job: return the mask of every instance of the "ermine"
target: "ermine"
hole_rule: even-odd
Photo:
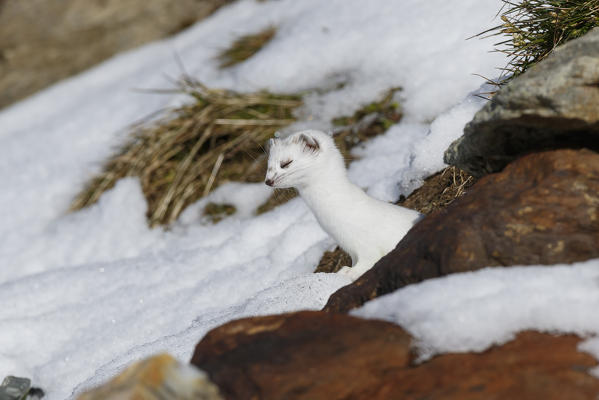
[[[418,212],[370,197],[360,188],[348,179],[343,157],[330,135],[316,130],[308,130],[295,133],[283,139],[271,139],[265,184],[275,188],[295,188],[311,210],[322,228],[352,257],[352,267],[343,267],[339,272],[355,280],[374,265],[379,259],[391,251],[421,216]]]

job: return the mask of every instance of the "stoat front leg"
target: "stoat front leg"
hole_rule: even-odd
[[[354,267],[344,266],[336,273],[349,277],[353,282],[357,279],[364,273]]]
[[[372,257],[363,257],[359,258],[355,265],[354,264],[351,268],[347,266],[341,268],[338,272],[343,275],[350,277],[354,281],[357,279],[371,268],[373,267],[376,262],[381,258],[377,257],[370,256]]]

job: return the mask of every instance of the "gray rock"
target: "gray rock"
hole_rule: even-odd
[[[595,28],[585,36],[567,43],[555,50],[551,55],[505,86],[477,113],[472,121],[466,125],[463,136],[450,145],[445,154],[444,161],[465,170],[478,177],[501,170],[507,163],[524,154],[545,150],[564,148],[587,148],[599,151],[599,28]]]
[[[5,378],[0,386],[0,400],[20,400],[25,399],[26,396],[31,387],[31,380],[27,378],[23,378],[11,376]]]
[[[84,70],[118,53],[173,34],[202,19],[219,7],[232,0],[92,0],[88,1],[74,0],[49,1],[45,0],[0,0],[0,109],[55,82]]]

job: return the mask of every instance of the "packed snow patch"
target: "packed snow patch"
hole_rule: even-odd
[[[599,258],[588,261],[570,265],[493,268],[451,275],[408,286],[392,293],[373,300],[351,313],[356,316],[388,320],[402,326],[416,338],[420,359],[427,359],[437,354],[447,352],[480,352],[494,345],[500,345],[514,338],[516,333],[525,330],[535,330],[553,333],[573,333],[590,338],[579,347],[599,358],[599,319],[593,317],[599,308]],[[594,371],[599,377],[599,367]]]
[[[245,219],[253,216],[257,208],[265,202],[273,194],[273,189],[262,183],[249,183],[229,182],[220,186],[208,195],[187,208],[179,217],[176,224],[178,226],[186,226],[199,223],[203,221],[202,217],[204,208],[208,203],[229,204],[235,207],[236,211],[231,218],[236,218]]]
[[[96,231],[92,224],[88,234],[70,225],[71,221],[62,224],[65,233],[56,240],[54,254],[49,247],[45,252],[55,257],[45,271],[0,283],[0,374],[20,374],[28,376],[48,390],[50,398],[61,399],[69,397],[75,387],[82,388],[81,383],[95,384],[112,376],[129,362],[165,350],[183,359],[188,359],[197,341],[210,329],[231,319],[266,313],[321,308],[330,293],[350,282],[347,278],[330,274],[312,274],[313,270],[323,252],[332,244],[301,200],[297,199],[270,213],[251,219],[228,219],[215,226],[194,225],[180,231],[148,230],[143,219],[145,204],[139,183],[132,178],[121,182],[105,196],[109,203],[119,200],[120,204],[110,209],[119,211],[112,225]],[[97,216],[92,222],[101,222],[103,202],[83,212],[66,218]],[[89,259],[96,257],[105,260],[68,265],[86,254]],[[121,233],[131,214],[136,224]],[[80,252],[74,261],[69,257],[68,248]],[[113,241],[106,240],[111,232],[116,235]],[[61,259],[64,267],[54,266]]]

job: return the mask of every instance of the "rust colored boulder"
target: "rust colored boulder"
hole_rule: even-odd
[[[465,170],[477,177],[500,170],[517,157],[533,152],[562,148],[591,148],[599,151],[599,27],[582,36],[557,48],[545,59],[506,85],[481,109],[464,129],[464,135],[453,143],[445,153],[445,162]]]
[[[578,338],[574,336],[555,336],[533,332],[520,333],[514,341],[479,354],[472,353],[442,355],[419,365],[412,361],[412,339],[401,327],[383,321],[365,320],[341,314],[318,312],[302,312],[291,314],[243,319],[226,324],[210,332],[196,347],[192,363],[208,373],[210,379],[218,385],[225,399],[288,400],[301,399],[320,400],[353,399],[357,400],[422,399],[591,399],[599,395],[599,381],[587,373],[587,369],[596,366],[597,362],[591,356],[577,351]]]
[[[503,172],[487,176],[478,181],[466,194],[444,209],[431,214],[410,230],[397,247],[354,283],[339,290],[330,297],[324,310],[346,312],[373,298],[396,290],[406,285],[456,272],[472,271],[489,266],[544,265],[575,262],[599,257],[599,154],[589,150],[557,150],[528,155],[510,164]]]
[[[238,320],[224,325],[208,333],[196,347],[191,363],[207,372],[212,381],[217,384],[226,399],[342,399],[360,393],[367,388],[379,385],[387,374],[386,370],[402,368],[410,362],[410,336],[401,328],[388,322],[364,320],[344,315],[318,312],[301,312],[296,314],[287,314]],[[385,356],[386,362],[381,364],[381,355]]]

